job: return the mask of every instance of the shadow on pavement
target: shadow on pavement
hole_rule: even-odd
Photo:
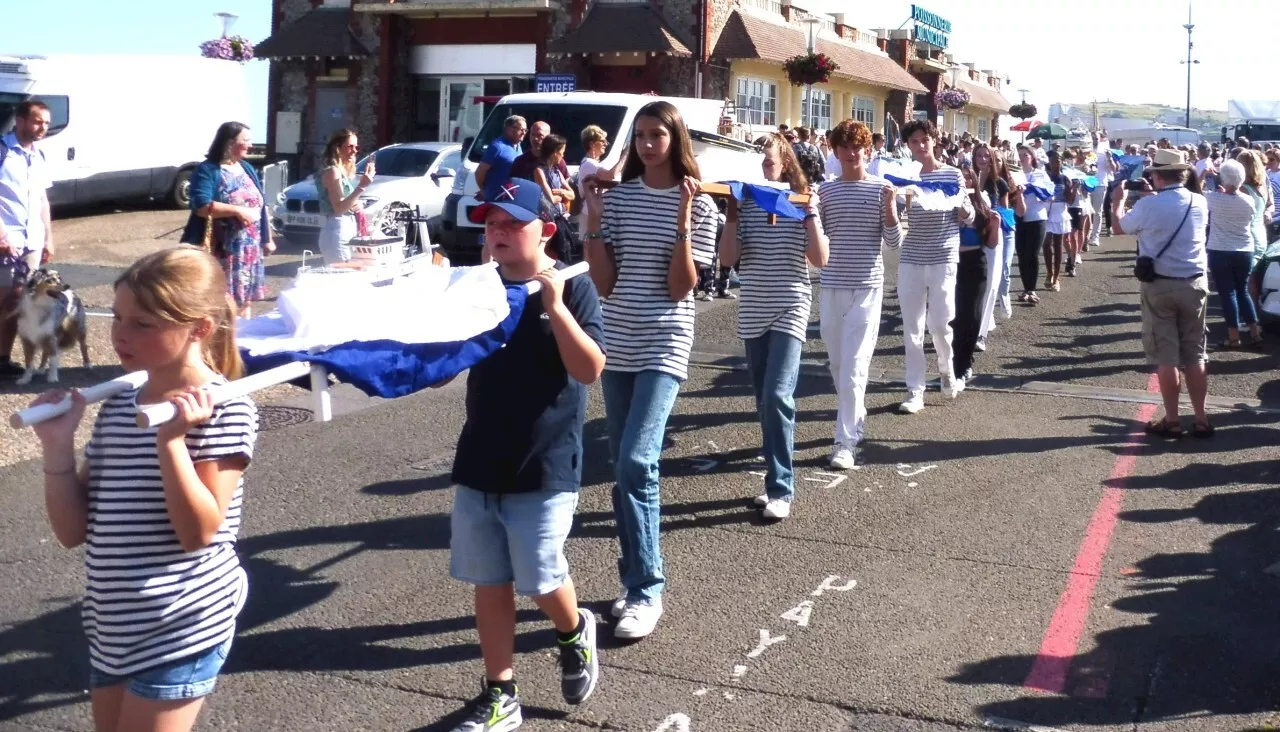
[[[1263,571],[1280,561],[1280,488],[1239,489],[1243,485],[1273,485],[1280,481],[1280,459],[1225,464],[1195,463],[1158,475],[1132,477],[1123,482],[1125,490],[1215,490],[1185,508],[1127,510],[1119,514],[1122,522],[1145,525],[1190,522],[1223,530],[1205,551],[1173,551],[1151,555],[1120,572],[1126,578],[1125,595],[1109,604],[1113,610],[1138,616],[1123,627],[1106,630],[1081,643],[1090,650],[1070,659],[1064,695],[1048,695],[1028,690],[1020,698],[984,705],[976,711],[982,716],[1019,720],[1040,725],[1130,724],[1166,720],[1203,720],[1185,727],[1208,729],[1205,717],[1217,715],[1262,715],[1280,709],[1280,635],[1277,631],[1277,609],[1280,605],[1280,578]],[[997,657],[966,665],[948,680],[963,684],[1002,684],[1022,690],[1036,657],[1024,655]],[[1275,445],[1280,429],[1256,428],[1223,429],[1211,442],[1218,451]]]

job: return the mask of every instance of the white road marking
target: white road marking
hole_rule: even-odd
[[[984,726],[998,728],[1004,730],[1015,730],[1018,732],[1067,732],[1063,729],[1037,725],[996,717],[988,717],[984,719]]]
[[[693,691],[693,696],[703,696],[708,695],[709,689],[705,687]]]
[[[908,484],[908,488],[914,488],[918,487],[919,484],[916,482],[909,482]]]
[[[898,466],[897,474],[902,477],[913,477],[920,474],[937,467],[936,465],[929,465],[910,471],[903,471],[911,466],[907,464],[899,464]]]
[[[787,640],[785,634],[773,637],[767,629],[759,629],[759,641],[756,647],[752,651],[747,654],[747,658],[755,658],[760,656],[770,646]]]
[[[757,476],[762,478],[767,477],[767,473],[762,471],[748,471],[749,475]]]
[[[844,475],[815,471],[812,476],[805,476],[804,480],[811,482],[825,483],[824,487],[828,489],[834,488],[846,480],[848,476]]]
[[[809,623],[814,604],[813,600],[805,600],[795,607],[782,614],[780,618],[794,622],[801,627],[807,627]]]
[[[653,732],[691,732],[691,721],[689,717],[682,713],[674,713],[665,718]]]
[[[811,592],[811,596],[821,596],[825,591],[830,590],[841,592],[846,592],[853,589],[857,584],[857,580],[851,580],[842,586],[838,586],[834,584],[841,577],[838,575],[830,575],[824,579],[817,589]]]
[[[740,678],[746,674],[748,670],[748,666],[739,664],[734,666],[732,674],[733,678]]]

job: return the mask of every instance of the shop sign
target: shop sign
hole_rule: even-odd
[[[535,90],[539,93],[547,93],[568,92],[575,91],[576,87],[576,76],[573,74],[536,74],[535,79]]]
[[[914,30],[915,40],[929,44],[939,48],[947,48],[949,44],[949,35],[952,30],[951,22],[917,5],[913,4],[911,10],[911,19],[915,22]]]

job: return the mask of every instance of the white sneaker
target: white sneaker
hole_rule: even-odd
[[[955,400],[965,387],[965,382],[960,378],[953,376],[944,376],[942,379],[942,393],[946,398]]]
[[[613,602],[610,609],[611,615],[615,618],[620,618],[625,611],[628,600],[628,594],[624,591],[622,595]]]
[[[907,401],[900,403],[898,411],[904,414],[915,414],[921,411],[924,407],[924,399],[922,394],[917,395],[912,395]]]
[[[757,496],[753,499],[754,505],[758,507],[765,507],[770,501],[770,500],[767,494],[762,494]]]
[[[769,519],[783,519],[789,516],[791,508],[791,502],[778,499],[768,501],[763,511],[763,517]]]
[[[1009,295],[1005,295],[1000,297],[1000,308],[1003,319],[1008,320],[1012,318],[1013,312],[1011,306],[1011,300]]]
[[[841,470],[852,470],[855,466],[855,458],[852,449],[843,445],[837,445],[835,448],[829,461],[829,467]]]
[[[615,628],[614,634],[617,638],[626,639],[637,639],[645,637],[653,632],[659,619],[663,613],[663,608],[661,598],[644,601],[634,601],[627,603],[624,611]]]
[[[975,350],[978,352],[985,352],[987,348],[986,337],[981,337],[976,340],[975,346]]]

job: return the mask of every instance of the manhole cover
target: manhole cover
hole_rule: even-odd
[[[312,421],[312,414],[310,409],[295,407],[265,405],[258,407],[259,421],[259,431],[264,432],[304,423]]]

